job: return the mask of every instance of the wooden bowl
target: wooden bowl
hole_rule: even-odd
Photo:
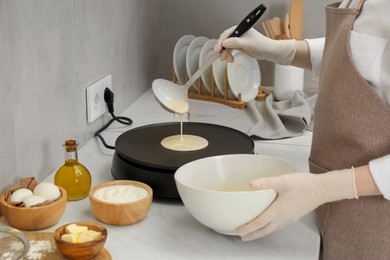
[[[140,182],[128,180],[118,180],[116,181],[105,182],[97,185],[92,188],[89,194],[89,200],[91,207],[94,214],[97,219],[105,223],[110,225],[121,226],[133,224],[137,223],[144,219],[148,212],[151,206],[153,198],[153,192],[151,188],[146,184]],[[125,203],[112,203],[104,202],[95,198],[94,194],[98,190],[105,187],[116,186],[119,185],[131,185],[145,189],[147,192],[147,196],[144,198],[133,202]]]
[[[69,259],[76,259],[81,260],[86,259],[90,259],[94,257],[99,254],[104,245],[107,238],[107,231],[105,227],[97,223],[87,222],[75,222],[73,223],[69,223],[64,225],[60,227],[55,230],[53,236],[58,249],[63,255]],[[102,233],[102,236],[98,239],[90,242],[80,243],[73,243],[61,240],[61,237],[65,232],[66,227],[71,224],[75,224],[79,226],[87,226],[89,230],[94,230]]]
[[[67,201],[67,193],[65,189],[58,187],[60,190],[62,195],[58,200],[52,203],[46,205],[34,207],[18,207],[11,205],[7,203],[3,194],[0,195],[0,208],[3,215],[7,221],[12,227],[23,230],[38,230],[50,227],[58,223],[62,216],[65,210]]]

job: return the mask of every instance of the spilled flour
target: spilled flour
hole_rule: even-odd
[[[30,248],[26,256],[21,259],[32,260],[38,260],[43,259],[46,253],[50,253],[55,251],[55,249],[49,240],[30,240]],[[21,252],[24,248],[23,244],[20,242],[13,241],[10,245],[10,251],[12,252],[5,252],[0,255],[0,259],[3,260],[10,260],[15,259],[13,258],[17,256],[17,252]]]

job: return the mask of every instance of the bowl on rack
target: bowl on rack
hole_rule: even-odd
[[[179,194],[185,206],[193,217],[204,225],[220,233],[230,235],[236,235],[236,230],[239,226],[249,222],[261,214],[273,201],[278,194],[272,189],[262,190],[253,190],[250,185],[251,180],[259,178],[276,176],[291,173],[296,171],[296,167],[289,161],[279,158],[265,155],[243,154],[230,154],[199,159],[186,164],[179,168],[174,175]]]

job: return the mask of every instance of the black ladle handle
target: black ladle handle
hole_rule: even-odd
[[[265,12],[267,8],[264,4],[260,4],[260,5],[247,15],[235,29],[229,36],[228,38],[235,37],[240,37],[256,24],[256,23],[264,13]],[[223,46],[222,50],[226,49]]]
[[[260,18],[266,10],[266,7],[262,4],[261,4],[256,8],[253,11],[247,15],[235,29],[231,35],[228,37],[240,37],[256,24],[256,23]]]

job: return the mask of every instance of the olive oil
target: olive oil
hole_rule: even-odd
[[[75,140],[66,140],[64,145],[65,151],[65,163],[58,170],[55,175],[54,182],[57,185],[63,188],[67,191],[67,200],[79,200],[84,198],[88,196],[89,191],[91,187],[91,177],[90,173],[86,167],[78,161],[77,150],[78,145]]]

